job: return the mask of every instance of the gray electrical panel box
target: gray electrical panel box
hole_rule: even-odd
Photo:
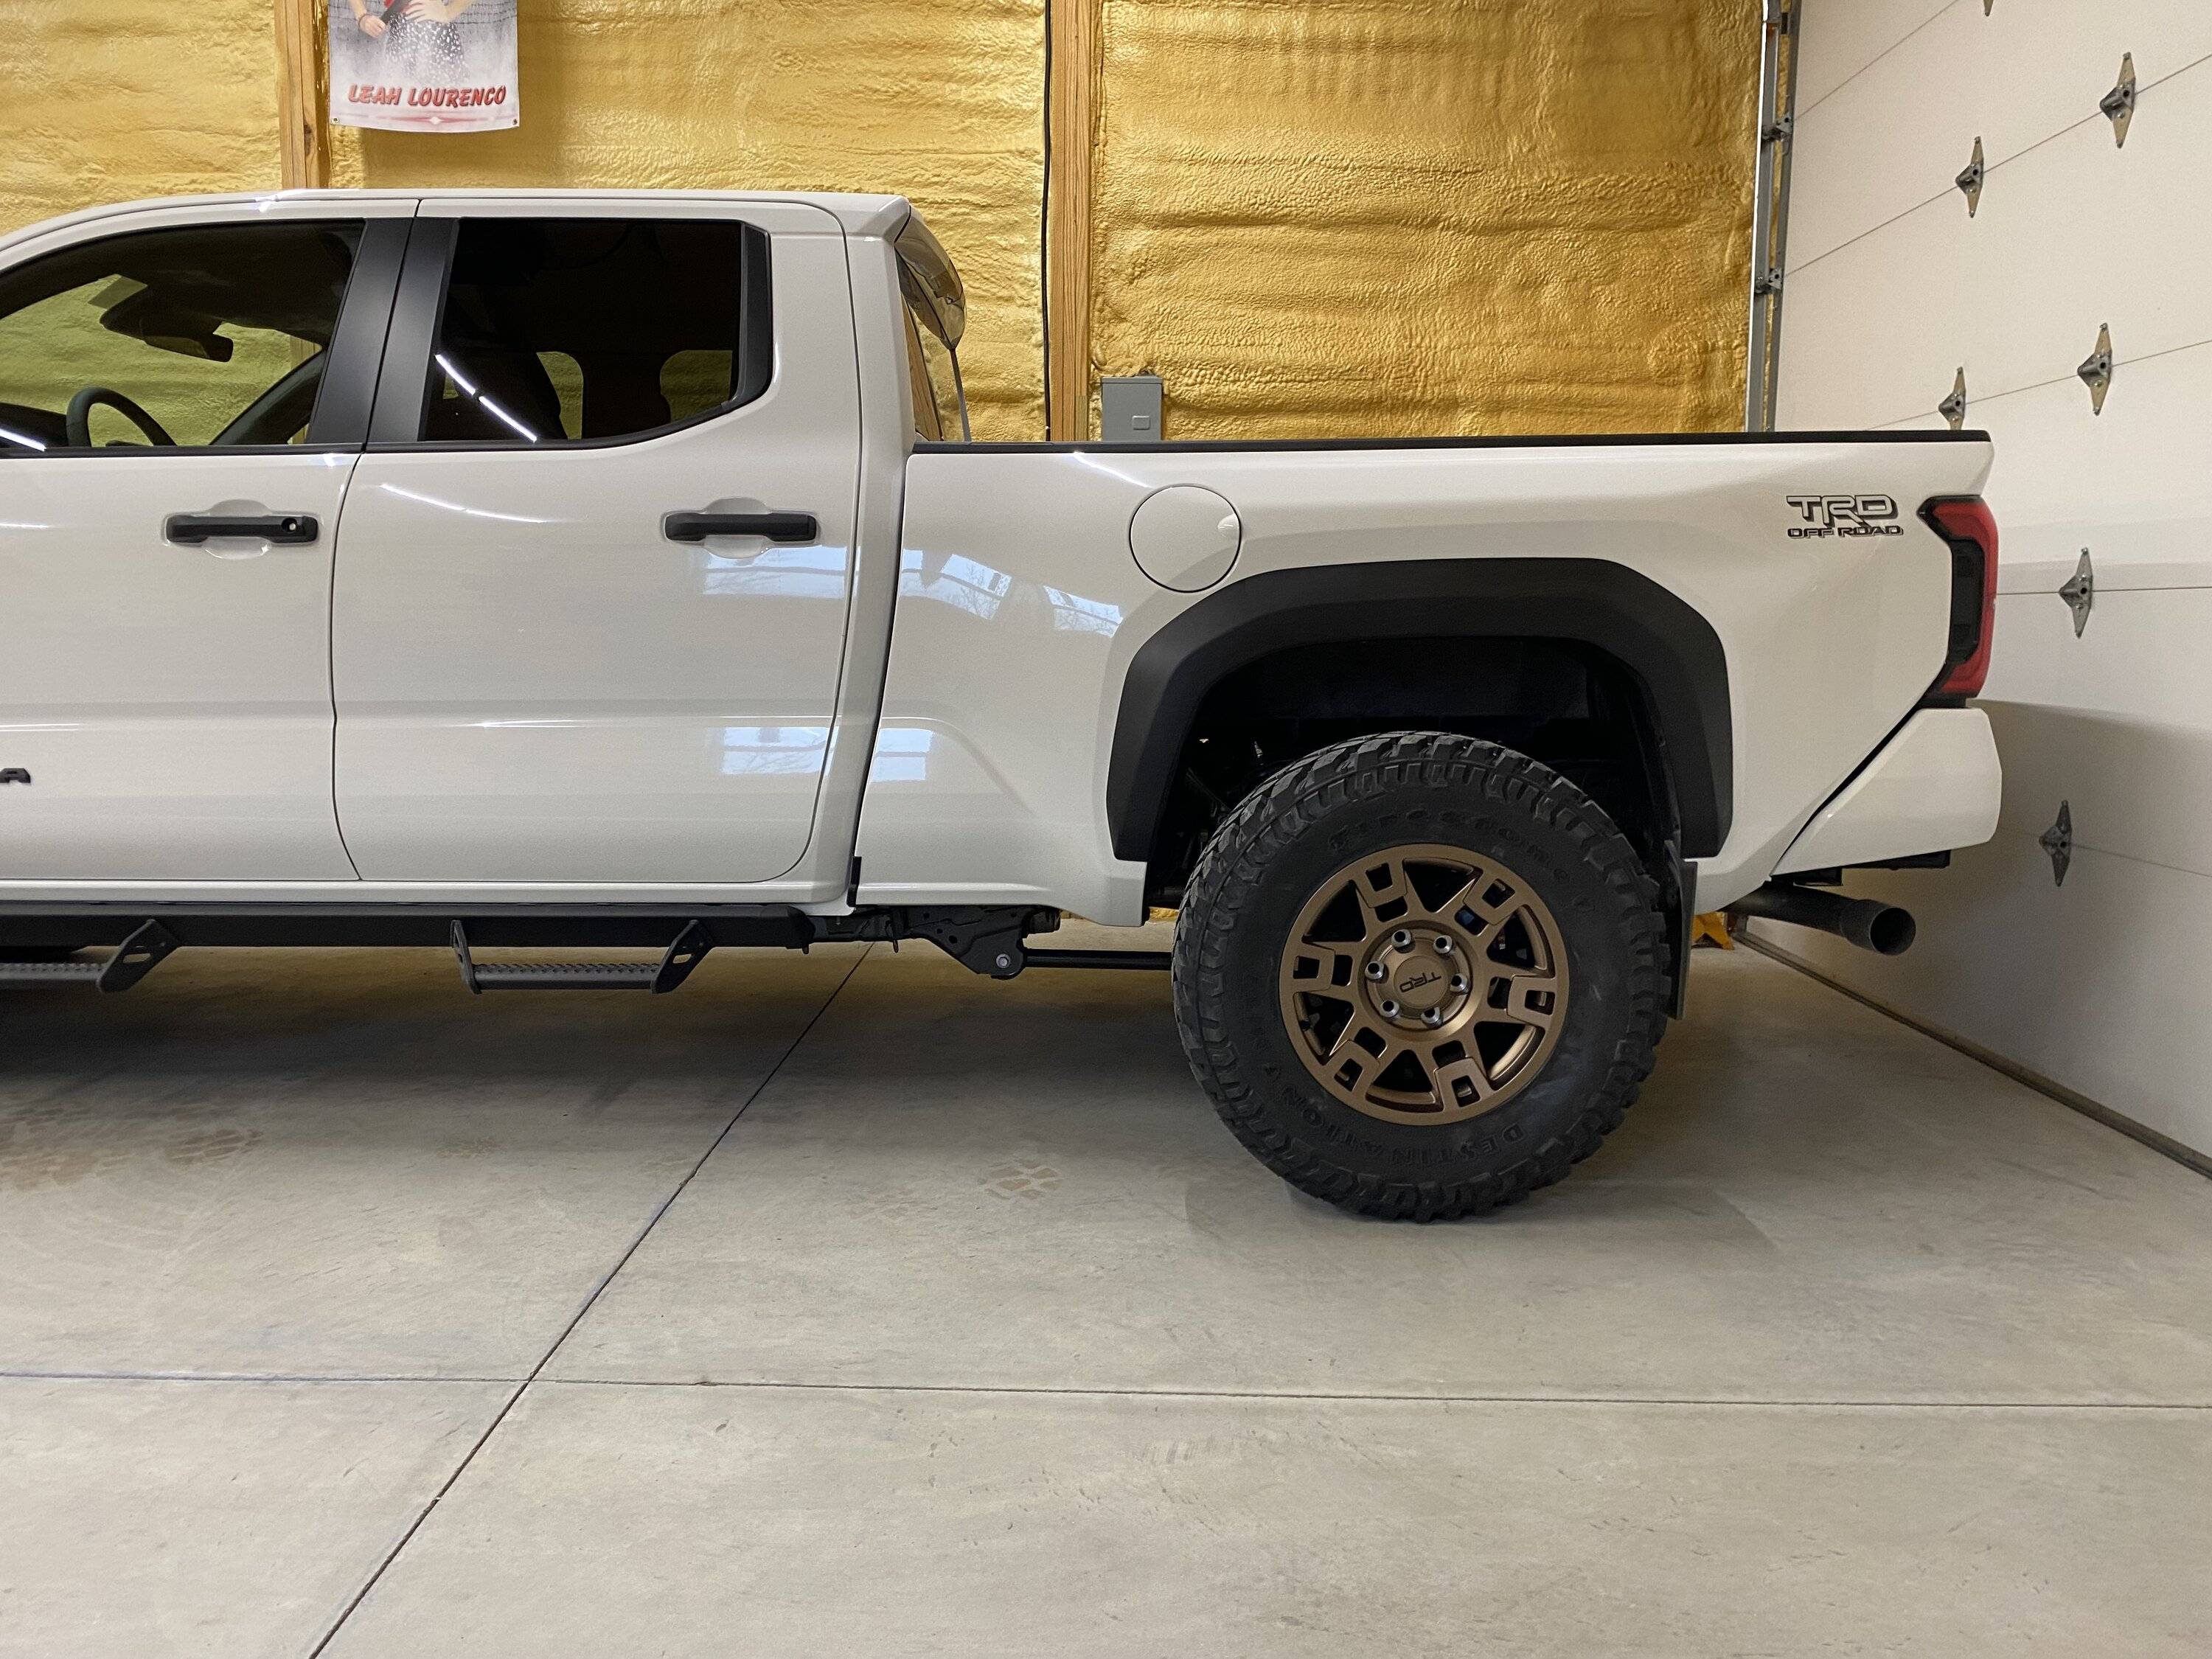
[[[1163,380],[1157,374],[1102,377],[1100,384],[1101,437],[1103,441],[1127,442],[1152,442],[1162,440]]]

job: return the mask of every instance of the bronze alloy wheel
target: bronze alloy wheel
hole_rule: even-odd
[[[1653,1065],[1674,968],[1660,881],[1608,812],[1571,780],[1531,757],[1466,735],[1407,730],[1350,738],[1318,750],[1263,778],[1214,829],[1183,887],[1171,975],[1179,1030],[1194,1073],[1227,1127],[1256,1158],[1302,1192],[1360,1214],[1427,1221],[1487,1213],[1562,1179],[1618,1126]]]
[[[1550,911],[1521,877],[1499,861],[1444,844],[1395,846],[1345,866],[1315,890],[1293,923],[1279,965],[1279,1004],[1293,1045],[1313,1077],[1335,1098],[1373,1117],[1402,1124],[1444,1125],[1475,1116],[1503,1104],[1540,1075],[1564,1025],[1570,994],[1564,938]]]

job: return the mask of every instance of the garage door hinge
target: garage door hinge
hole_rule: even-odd
[[[2039,844],[2051,860],[2055,886],[2063,886],[2069,866],[2074,841],[2070,802],[2063,799],[2055,822],[2039,838]]]
[[[2101,325],[2094,352],[2077,368],[2077,375],[2088,387],[2091,393],[2094,414],[2100,415],[2112,377],[2113,362],[2112,343],[2108,325]]]
[[[1793,118],[1784,113],[1763,130],[1762,140],[1768,144],[1785,144],[1791,139],[1794,131]]]
[[[1969,204],[1970,219],[1977,213],[1985,175],[1984,144],[1978,135],[1975,139],[1971,160],[1967,167],[1958,174],[1955,180],[1956,186],[1965,194]]]
[[[1784,284],[1784,274],[1779,268],[1770,266],[1754,283],[1753,293],[1755,297],[1765,297],[1780,292]]]
[[[2137,95],[2136,81],[2131,52],[2124,55],[2117,83],[2100,101],[2099,108],[2113,124],[2116,147],[2124,146]]]
[[[1964,370],[1961,367],[1958,369],[1953,392],[1937,405],[1937,412],[1944,416],[1954,431],[1963,428],[1967,410],[1967,392]]]
[[[2085,547],[2081,551],[2075,572],[2057,592],[2071,609],[2076,638],[2082,636],[2094,605],[2094,574],[2090,550]]]

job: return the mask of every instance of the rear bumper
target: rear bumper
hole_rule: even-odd
[[[1990,839],[1998,823],[2002,772],[1987,714],[1977,708],[1919,711],[1814,816],[1777,865],[1775,874],[1862,864],[1976,845]]]

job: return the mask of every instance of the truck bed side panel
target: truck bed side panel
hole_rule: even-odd
[[[1115,722],[1132,657],[1162,627],[1208,595],[1159,586],[1136,565],[1127,537],[1134,508],[1160,488],[1196,483],[1227,497],[1243,522],[1241,549],[1223,586],[1265,572],[1365,562],[1575,559],[1617,562],[1668,590],[1711,623],[1727,656],[1734,750],[1733,821],[1719,852],[1699,862],[1698,902],[1708,908],[1757,885],[1806,821],[1911,711],[1942,665],[1948,620],[1949,555],[1914,514],[1927,498],[1976,492],[1990,464],[1986,443],[1943,435],[1938,442],[1888,442],[1834,437],[1760,441],[931,449],[909,460],[896,632],[860,836],[864,902],[1048,902],[1110,923],[1142,920],[1143,865],[1115,856],[1105,806]],[[1791,535],[1822,517],[1803,501],[1886,496],[1897,505],[1897,534]]]

